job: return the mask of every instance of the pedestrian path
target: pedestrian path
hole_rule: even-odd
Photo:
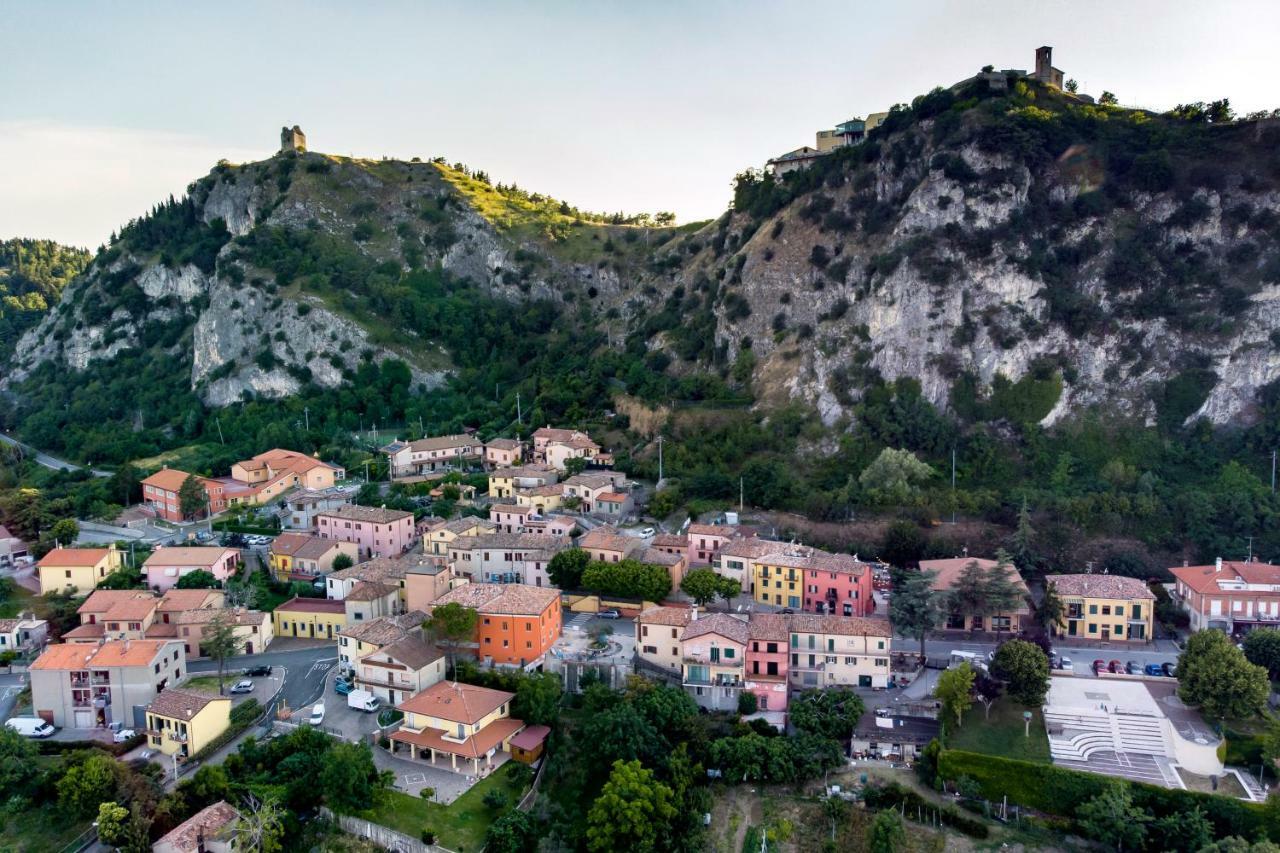
[[[564,630],[575,630],[585,632],[589,623],[592,618],[592,614],[586,613],[578,613],[565,624]]]

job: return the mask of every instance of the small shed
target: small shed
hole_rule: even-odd
[[[540,758],[543,752],[546,740],[550,732],[549,727],[542,725],[529,725],[510,739],[509,746],[512,759],[527,764],[532,764]]]

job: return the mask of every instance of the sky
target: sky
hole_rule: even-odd
[[[1280,2],[1148,0],[989,2],[985,0],[769,3],[750,0],[471,2],[100,2],[0,0],[0,237],[40,237],[96,248],[119,226],[204,174],[221,158],[239,162],[269,157],[278,147],[280,126],[300,124],[313,151],[369,157],[446,157],[593,211],[674,211],[682,222],[713,217],[726,209],[735,173],[812,141],[814,132],[963,79],[985,65],[1032,69],[1037,45],[1053,45],[1054,63],[1087,92],[1114,91],[1123,104],[1166,110],[1177,103],[1229,97],[1238,113],[1280,107],[1272,45],[1280,26]]]

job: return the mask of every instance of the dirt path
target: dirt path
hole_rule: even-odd
[[[717,794],[712,814],[710,833],[712,844],[710,848],[718,853],[740,853],[749,827],[763,824],[763,810],[761,800],[752,787],[734,786],[725,789]]]

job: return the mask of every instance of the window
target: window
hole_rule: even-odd
[[[1141,605],[1134,604],[1131,609],[1131,617],[1134,619],[1142,619],[1142,609]]]
[[[857,657],[844,657],[844,664],[847,666],[852,666],[856,665],[857,661]]]
[[[1092,615],[1097,614],[1098,610],[1098,605],[1094,604],[1089,604],[1089,613]]]
[[[1088,623],[1088,633],[1092,634],[1097,633],[1097,625],[1094,623]]]
[[[1123,625],[1115,625],[1113,628],[1113,636],[1123,636]]]
[[[1111,615],[1111,605],[1102,605],[1102,615]]]
[[[723,651],[723,655],[725,659],[733,659],[735,656],[735,649],[731,648],[725,648]]]
[[[643,646],[643,652],[646,654],[657,654],[657,646],[647,646]]]
[[[1115,606],[1115,616],[1124,616],[1124,606]]]

